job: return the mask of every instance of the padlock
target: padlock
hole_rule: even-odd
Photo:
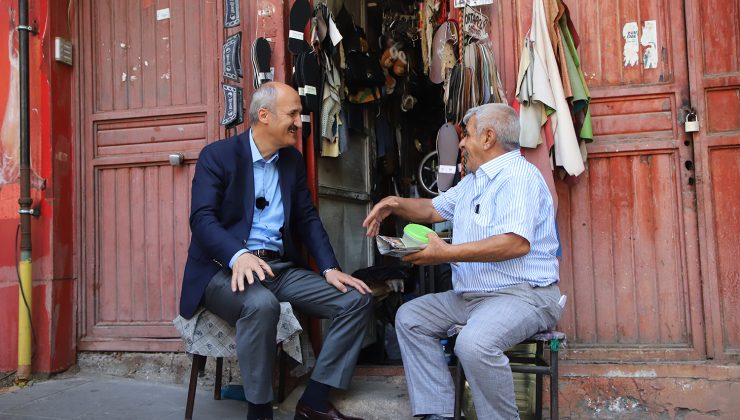
[[[692,112],[687,114],[685,121],[685,132],[689,133],[698,132],[700,127],[699,126],[699,122],[696,114]]]

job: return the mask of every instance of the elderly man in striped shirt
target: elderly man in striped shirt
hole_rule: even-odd
[[[478,419],[518,419],[512,375],[505,350],[538,332],[554,327],[560,315],[558,279],[557,240],[552,197],[540,172],[519,154],[519,118],[512,108],[503,104],[489,104],[470,109],[464,117],[465,130],[460,145],[467,174],[460,183],[432,200],[388,196],[375,205],[363,223],[369,237],[377,235],[380,222],[391,214],[413,222],[426,223],[453,220],[452,245],[430,233],[428,247],[403,259],[419,266],[452,262],[452,291],[425,295],[401,306],[396,317],[396,326],[404,364],[413,414],[429,420],[451,418],[454,407],[454,387],[439,341],[454,324],[466,325],[456,340],[455,352],[464,366],[471,388]]]

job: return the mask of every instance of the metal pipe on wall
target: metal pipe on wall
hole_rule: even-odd
[[[28,25],[28,0],[19,0],[19,24],[17,28],[19,36],[20,116],[20,197],[18,201],[20,206],[20,259],[18,267],[20,279],[18,319],[18,366],[16,374],[16,382],[25,382],[30,378],[32,371],[32,318],[31,314],[32,302],[32,248],[31,231],[32,199],[30,195],[30,134],[29,73],[29,34],[34,32],[33,28]]]

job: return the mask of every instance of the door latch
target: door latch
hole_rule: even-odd
[[[170,154],[169,157],[169,161],[170,165],[175,166],[181,166],[184,162],[185,158],[183,154],[181,153],[176,153],[174,154]]]
[[[698,132],[700,128],[698,118],[695,112],[692,111],[687,114],[685,118],[684,129],[685,127],[685,132],[690,133]]]

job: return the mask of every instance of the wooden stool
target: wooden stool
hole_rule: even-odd
[[[542,375],[550,376],[550,419],[555,420],[559,418],[558,407],[558,372],[559,350],[566,337],[564,333],[557,331],[545,331],[536,334],[519,344],[536,344],[536,351],[534,355],[529,357],[515,356],[509,357],[510,363],[518,363],[510,366],[513,373],[536,374],[536,394],[535,398],[536,410],[536,419],[542,419],[542,404],[543,384]],[[465,380],[463,368],[458,358],[456,365],[454,420],[461,420],[462,400]],[[544,356],[545,344],[549,349],[549,362]]]
[[[192,354],[192,364],[189,382],[185,416],[185,420],[192,420],[198,377],[202,375],[205,367],[207,356]],[[278,379],[278,389],[275,402],[279,403],[283,402],[285,398],[285,380],[287,372],[287,356],[280,345],[278,348],[278,368],[279,372]],[[214,400],[221,400],[222,369],[223,371],[223,357],[216,357],[216,372],[214,388]]]
[[[204,370],[207,357],[216,357],[216,371],[214,391],[214,399],[221,400],[221,390],[223,363],[223,357],[237,357],[235,337],[236,329],[214,314],[204,309],[200,309],[191,319],[185,319],[179,316],[172,322],[182,337],[185,345],[185,351],[192,356],[192,364],[186,405],[185,420],[192,420],[193,410],[198,377]],[[280,317],[278,323],[277,347],[278,355],[278,388],[276,396],[276,402],[282,402],[285,397],[285,383],[287,371],[287,360],[288,354],[300,362],[302,358],[299,336],[302,330],[300,324],[294,314],[290,303],[280,302]]]

